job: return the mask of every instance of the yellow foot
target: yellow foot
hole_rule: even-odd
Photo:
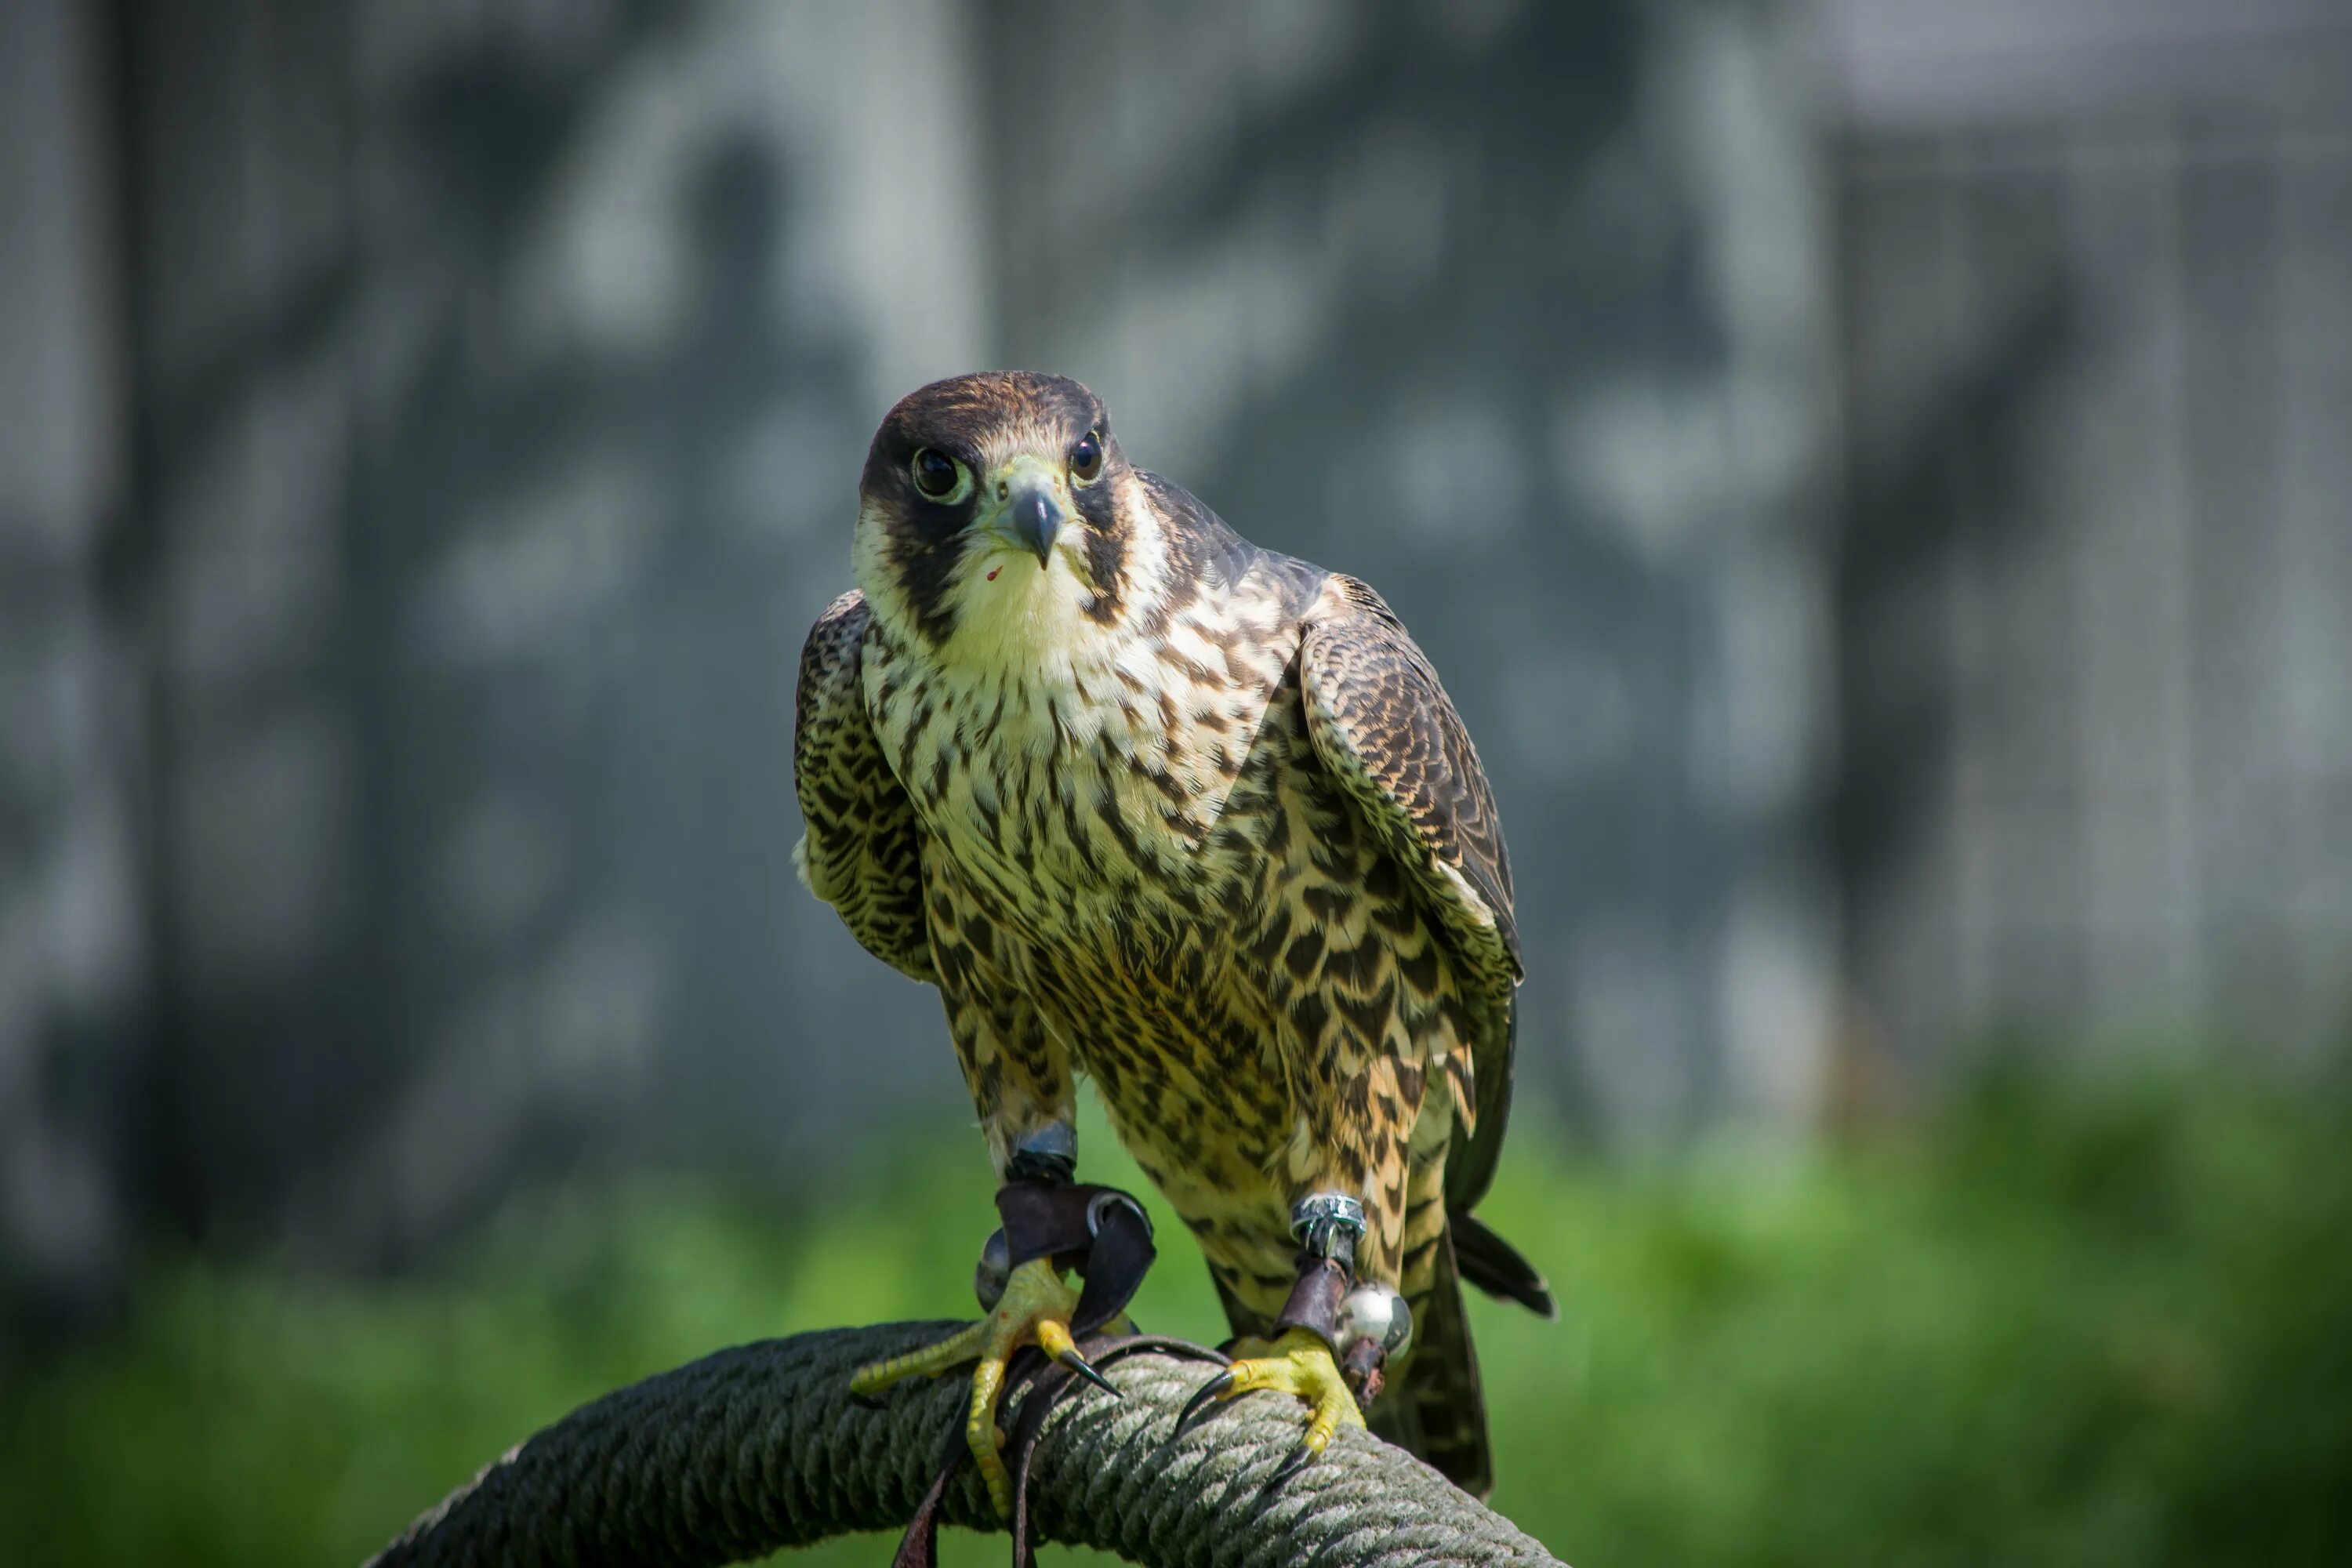
[[[1024,1344],[1034,1343],[1051,1357],[1114,1395],[1119,1392],[1078,1353],[1068,1325],[1078,1296],[1045,1258],[1019,1265],[1011,1273],[1002,1298],[987,1318],[931,1346],[862,1367],[852,1375],[852,1393],[867,1397],[906,1378],[935,1375],[977,1359],[966,1426],[966,1438],[1000,1519],[1011,1520],[1010,1479],[999,1450],[1004,1438],[995,1420],[1009,1360]]]
[[[1196,1392],[1180,1414],[1175,1428],[1180,1433],[1207,1405],[1260,1389],[1286,1393],[1306,1401],[1311,1413],[1304,1437],[1277,1474],[1277,1480],[1324,1449],[1340,1426],[1365,1426],[1364,1416],[1324,1340],[1307,1330],[1292,1328],[1272,1342],[1246,1339],[1234,1346],[1237,1355],[1229,1367]]]

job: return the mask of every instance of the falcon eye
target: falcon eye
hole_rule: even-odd
[[[1080,484],[1089,483],[1099,476],[1103,466],[1103,450],[1097,433],[1089,430],[1071,451],[1069,467],[1074,479]]]
[[[961,500],[971,489],[969,475],[963,464],[935,448],[926,447],[918,451],[911,459],[910,471],[915,487],[927,499],[945,505]]]

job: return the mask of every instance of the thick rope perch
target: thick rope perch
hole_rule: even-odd
[[[959,1423],[969,1385],[953,1377],[897,1392],[874,1407],[854,1403],[847,1389],[852,1368],[931,1342],[956,1325],[906,1323],[808,1334],[724,1351],[600,1398],[528,1440],[422,1517],[371,1568],[416,1564],[714,1564],[732,1563],[848,1531],[900,1530],[937,1471],[943,1433]],[[1544,1548],[1416,1460],[1360,1430],[1343,1429],[1325,1455],[1276,1489],[1266,1486],[1298,1437],[1298,1411],[1275,1395],[1245,1395],[1171,1441],[1175,1414],[1208,1369],[1153,1353],[1121,1360],[1110,1373],[1125,1399],[1090,1392],[1066,1399],[1045,1417],[1033,1461],[1029,1497],[1042,1539],[1108,1550],[1147,1568],[1314,1562],[1337,1568],[1432,1563],[1551,1564]],[[997,1529],[977,1475],[967,1465],[946,1495],[946,1523]]]

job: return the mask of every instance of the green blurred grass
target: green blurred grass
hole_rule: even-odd
[[[1582,1568],[1640,1564],[2352,1563],[2352,1105],[2336,1085],[2267,1090],[2198,1078],[2084,1089],[2006,1077],[1985,1083],[1937,1120],[1806,1155],[1717,1147],[1649,1164],[1580,1161],[1538,1125],[1520,1131],[1488,1215],[1549,1268],[1566,1309],[1559,1324],[1475,1303],[1504,1479],[1496,1504]],[[488,1458],[594,1394],[728,1343],[821,1325],[968,1311],[968,1258],[993,1220],[973,1134],[955,1128],[893,1162],[817,1218],[709,1186],[653,1183],[520,1202],[425,1278],[341,1283],[262,1264],[157,1263],[121,1332],[19,1373],[0,1402],[0,1539],[10,1562],[311,1564],[355,1561]],[[1177,1238],[1139,1304],[1148,1326],[1207,1338],[1222,1331],[1198,1261]],[[1098,1123],[1087,1142],[1091,1176],[1133,1182]],[[877,1563],[886,1541],[838,1542],[803,1560]],[[950,1540],[951,1563],[1001,1563],[1002,1538]]]

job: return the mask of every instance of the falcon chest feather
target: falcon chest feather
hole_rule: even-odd
[[[1124,1141],[1196,1227],[1258,1209],[1278,1269],[1289,1246],[1270,1175],[1297,1135],[1296,1097],[1271,1021],[1283,1017],[1288,977],[1259,939],[1270,923],[1284,926],[1297,867],[1290,828],[1311,815],[1301,791],[1321,795],[1295,672],[1301,625],[1274,583],[1195,581],[1155,597],[1148,623],[1102,626],[1055,605],[1057,574],[1040,574],[1030,591],[1047,600],[1026,615],[996,616],[942,647],[906,646],[878,627],[865,668],[869,714],[929,837],[926,871],[934,946],[1029,996],[1097,1086]]]
[[[1045,604],[960,636],[936,653],[898,647],[887,634],[876,638],[865,672],[868,705],[878,736],[925,824],[992,917],[1032,931],[1051,946],[1097,946],[1108,934],[1148,949],[1172,940],[1178,928],[1237,898],[1236,886],[1254,881],[1265,825],[1243,781],[1296,640],[1246,637],[1233,611],[1201,595],[1169,614],[1158,637],[1139,637],[1056,602],[1064,586],[1043,574],[1030,594]],[[1276,732],[1298,741],[1294,692]]]

